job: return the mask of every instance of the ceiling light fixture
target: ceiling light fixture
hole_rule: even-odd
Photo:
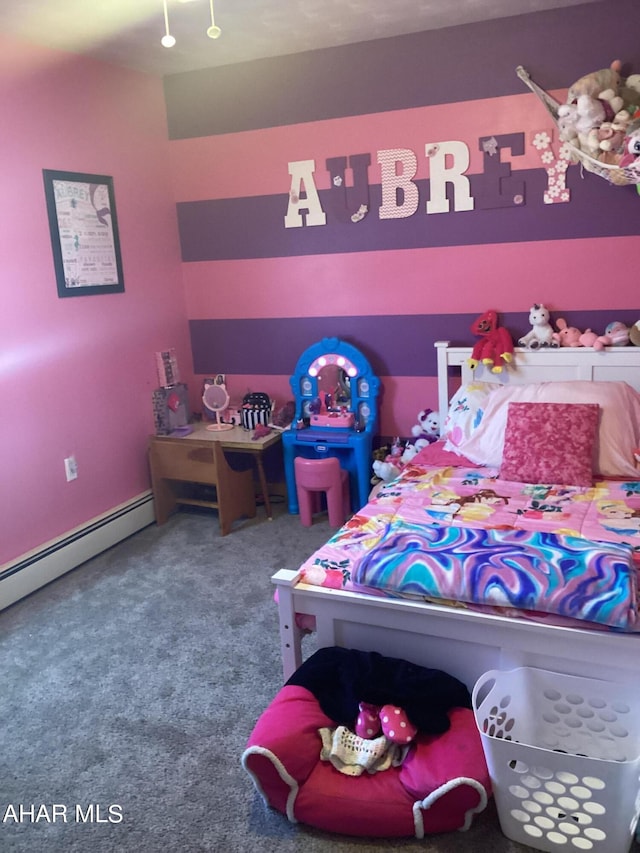
[[[213,0],[210,0],[211,26],[207,30],[207,36],[213,39],[216,39],[220,37],[222,30],[215,24],[214,17],[214,5]]]
[[[176,38],[170,33],[167,0],[163,0],[163,4],[165,28],[165,34],[161,39],[162,46],[166,48],[172,48],[176,43]],[[215,24],[214,13],[214,4],[213,0],[209,0],[210,6],[211,24],[206,31],[207,36],[212,39],[217,39],[222,35],[222,30]],[[178,0],[183,3],[191,2],[191,0]]]
[[[162,37],[161,42],[162,46],[166,48],[170,48],[174,46],[176,42],[175,37],[171,35],[169,28],[168,12],[167,5],[167,0],[163,0],[164,15],[165,25],[165,35]]]

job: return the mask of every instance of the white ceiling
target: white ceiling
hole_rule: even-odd
[[[161,46],[160,39],[164,33],[163,0],[0,0],[0,32],[67,51],[88,54],[105,61],[161,75],[364,41],[592,2],[598,0],[214,0],[215,23],[223,32],[217,40],[209,39],[205,33],[211,22],[210,0],[167,0],[170,29],[177,42],[170,50]]]

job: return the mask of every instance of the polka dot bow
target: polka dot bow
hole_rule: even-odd
[[[388,704],[381,707],[362,701],[359,705],[359,712],[356,723],[355,732],[358,736],[368,740],[379,736],[381,731],[389,741],[400,744],[405,744],[411,742],[417,733],[417,729],[409,720],[404,710],[396,706]]]

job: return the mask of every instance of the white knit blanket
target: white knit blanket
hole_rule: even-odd
[[[333,766],[342,773],[352,776],[359,776],[365,771],[372,774],[402,763],[410,746],[402,745],[391,742],[383,735],[374,739],[363,739],[344,726],[340,726],[334,729],[325,728],[318,729],[323,744],[320,756],[323,761],[330,761]]]

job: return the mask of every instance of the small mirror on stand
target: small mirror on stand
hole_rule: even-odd
[[[230,400],[224,384],[205,384],[202,400],[206,410],[212,414],[214,418],[214,422],[206,427],[207,430],[214,431],[219,431],[228,430],[233,428],[233,424],[224,423],[220,421],[220,414],[228,408]]]

